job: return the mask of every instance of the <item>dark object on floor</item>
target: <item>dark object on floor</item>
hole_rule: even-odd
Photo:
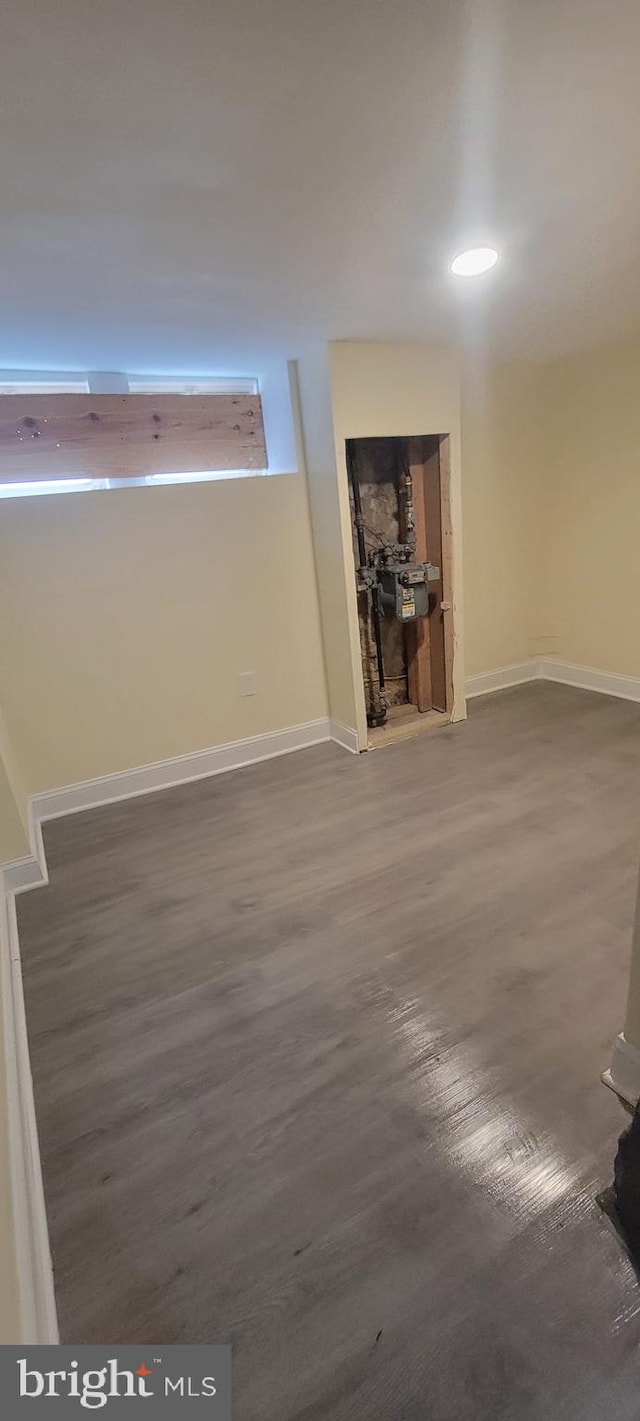
[[[624,1235],[628,1247],[636,1264],[640,1264],[640,1103],[636,1107],[631,1124],[627,1130],[621,1135],[614,1167],[614,1187],[615,1207]]]
[[[596,1195],[596,1202],[617,1238],[633,1268],[637,1279],[640,1284],[640,1260],[634,1255],[617,1209],[614,1185],[610,1185],[603,1191]]]

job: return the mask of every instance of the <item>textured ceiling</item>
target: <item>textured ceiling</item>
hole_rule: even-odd
[[[197,370],[251,364],[260,352],[294,355],[310,339],[343,338],[454,341],[535,358],[561,354],[640,330],[640,4],[633,0],[468,0],[82,0],[4,0],[0,52],[1,298],[0,365]],[[459,247],[488,239],[501,247],[504,259],[490,276],[463,286],[446,268]]]

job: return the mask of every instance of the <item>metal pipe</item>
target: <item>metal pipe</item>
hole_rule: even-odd
[[[378,675],[379,687],[381,695],[382,704],[384,708],[384,701],[382,695],[385,685],[380,621],[379,602],[379,589],[376,584],[372,589],[372,603],[374,634],[375,639]]]
[[[376,709],[372,685],[372,703],[368,718],[370,724],[385,724],[387,713],[384,692],[385,685],[378,595],[378,588],[375,584],[371,589],[372,605],[372,618],[375,643],[378,678],[378,708]],[[365,537],[365,528],[361,502],[361,492],[355,464],[353,447],[350,441],[346,441],[346,458],[349,483],[352,491],[360,567],[361,571],[367,569],[367,555]],[[365,590],[365,585],[359,583],[360,590]]]
[[[403,441],[403,451],[398,480],[399,505],[401,514],[401,539],[415,552],[416,541],[415,528],[415,513],[413,497],[413,481],[408,450],[409,441]]]
[[[360,487],[355,468],[354,457],[351,441],[346,440],[346,452],[348,476],[353,495],[355,524],[358,544],[358,552],[361,568],[365,568],[367,561],[364,522],[361,503]]]

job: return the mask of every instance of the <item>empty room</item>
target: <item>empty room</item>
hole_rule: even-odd
[[[205,1413],[216,1421],[580,1421],[637,1421],[640,1290],[640,606],[640,9],[629,0],[606,7],[588,0],[323,0],[137,0],[7,0],[1,19],[0,237],[0,1369],[18,1415],[57,1397],[61,1416],[153,1397],[160,1416]]]

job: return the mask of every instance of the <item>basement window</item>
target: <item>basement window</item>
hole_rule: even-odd
[[[73,394],[150,395],[164,396],[173,394],[182,396],[219,395],[259,396],[259,381],[254,377],[205,376],[131,375],[115,372],[28,372],[0,371],[0,396],[28,396]],[[117,477],[85,477],[82,471],[68,477],[62,469],[60,477],[11,480],[10,472],[4,479],[0,462],[0,498],[31,497],[58,493],[92,491],[135,486],[150,486],[217,481],[268,475],[269,469],[245,467],[187,471],[181,470]],[[22,437],[27,446],[27,433]]]
[[[0,395],[58,394],[63,393],[89,393],[90,387],[87,377],[74,380],[48,380],[44,379],[4,381],[0,381]]]
[[[180,378],[131,376],[128,380],[128,388],[130,393],[146,394],[175,393],[186,395],[194,395],[208,393],[237,393],[258,394],[258,383],[257,379],[216,377],[185,379]]]

